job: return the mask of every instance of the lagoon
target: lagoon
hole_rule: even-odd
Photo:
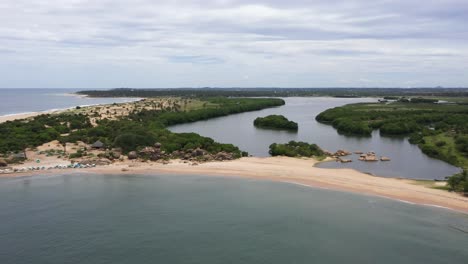
[[[344,164],[335,162],[320,163],[317,167],[330,168],[353,168],[363,172],[385,177],[400,177],[416,179],[440,180],[459,172],[460,169],[445,162],[428,157],[415,145],[410,144],[405,137],[381,137],[378,131],[374,131],[371,137],[361,137],[340,135],[332,126],[319,123],[314,119],[316,115],[327,109],[352,103],[365,102],[376,102],[377,98],[343,98],[321,97],[302,97],[298,98],[285,98],[286,105],[279,107],[266,109],[259,111],[249,112],[201,121],[173,126],[168,129],[174,132],[194,132],[204,136],[210,137],[222,143],[231,143],[254,156],[268,156],[268,146],[273,143],[285,143],[292,140],[315,143],[324,149],[334,152],[339,149],[344,149],[350,151],[375,151],[378,155],[390,157],[391,162],[377,162],[373,163],[357,161],[358,155],[347,157],[353,159],[353,162]],[[255,118],[273,114],[279,114],[299,124],[299,130],[295,132],[256,128],[253,124]]]

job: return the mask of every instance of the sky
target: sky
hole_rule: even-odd
[[[468,0],[385,0],[325,0],[274,0],[270,1],[222,0],[167,1],[162,0],[0,0],[0,88],[109,88],[122,87],[147,88],[202,87],[468,87]]]

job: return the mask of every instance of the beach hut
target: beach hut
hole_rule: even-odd
[[[91,147],[95,149],[103,149],[105,147],[104,143],[99,140],[97,141],[94,143],[93,143]]]

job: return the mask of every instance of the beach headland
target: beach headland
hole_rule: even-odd
[[[468,197],[464,197],[458,194],[432,188],[418,184],[416,180],[388,178],[373,176],[350,169],[326,169],[313,167],[319,161],[309,158],[271,157],[266,158],[246,157],[236,160],[219,162],[215,161],[196,165],[179,160],[173,160],[167,164],[132,161],[119,161],[110,165],[76,170],[56,170],[36,171],[1,175],[1,177],[15,177],[51,174],[74,173],[78,174],[89,173],[93,174],[138,175],[170,174],[197,175],[206,175],[230,177],[243,177],[253,179],[277,181],[306,186],[384,197],[396,200],[423,205],[447,208],[468,214]]]

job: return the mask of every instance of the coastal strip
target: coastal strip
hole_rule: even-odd
[[[24,113],[12,114],[0,116],[0,123],[5,123],[3,122],[18,120],[22,119],[26,119],[45,114],[58,114],[66,111],[70,109],[51,109],[53,110],[49,110],[37,112],[32,112]]]
[[[139,162],[131,161],[117,162],[107,166],[101,166],[94,168],[81,169],[72,173],[79,173],[127,175],[143,174],[147,175],[162,174],[205,175],[241,177],[282,182],[288,182],[305,186],[324,188],[328,189],[383,197],[412,203],[446,208],[461,212],[468,213],[468,198],[455,193],[426,187],[418,184],[413,180],[378,177],[359,172],[352,169],[328,169],[313,167],[318,161],[308,158],[270,157],[266,158],[252,157],[246,157],[237,160],[218,162],[208,162],[194,166],[179,160],[173,160],[168,164]],[[55,170],[0,175],[6,177],[30,176],[44,174],[61,174],[65,171]]]

